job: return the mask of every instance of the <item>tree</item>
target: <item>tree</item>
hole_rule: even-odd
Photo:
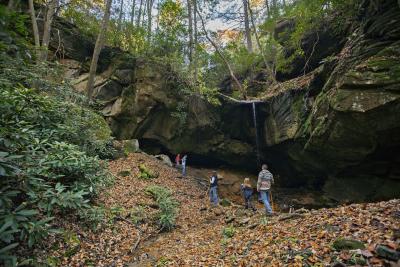
[[[256,39],[257,44],[263,59],[265,67],[272,80],[273,84],[275,84],[277,83],[274,71],[273,70],[270,66],[268,62],[263,48],[261,44],[257,30],[254,19],[253,13],[250,5],[249,4],[248,9],[250,16],[253,29]]]
[[[135,10],[135,6],[136,0],[133,0],[132,2],[131,11],[131,16],[130,23],[132,26],[134,22]]]
[[[36,57],[38,60],[40,56],[39,51],[40,53],[40,40],[38,26],[37,24],[35,12],[33,0],[29,0],[29,11],[31,19],[33,31],[34,40],[35,46]]]
[[[243,97],[245,99],[247,98],[246,93],[244,89],[239,81],[235,75],[230,64],[220,50],[218,46],[212,39],[208,34],[207,30],[206,29],[204,20],[200,13],[197,8],[197,10],[196,10],[201,22],[202,28],[206,38],[211,44],[214,48],[216,52],[222,60],[228,69],[229,72],[231,77],[234,81]]]
[[[197,82],[198,76],[198,59],[197,50],[198,40],[197,21],[197,0],[193,0],[193,12],[194,38],[194,45],[193,43],[194,51],[193,60],[194,74],[194,78],[195,82]]]
[[[104,39],[107,29],[110,17],[111,10],[112,0],[107,0],[103,18],[99,34],[98,35],[95,46],[91,62],[88,80],[86,88],[88,101],[91,101],[93,96],[93,92],[95,73],[96,75],[97,65],[98,61],[101,50],[104,43]]]
[[[48,46],[50,41],[51,27],[54,16],[59,5],[59,4],[58,0],[50,0],[50,2],[48,6],[46,14],[46,18],[44,22],[43,32],[42,43],[40,60],[42,61],[46,61],[47,60],[48,52]]]
[[[7,7],[8,10],[12,10],[14,8],[15,2],[14,0],[9,0]]]
[[[248,0],[242,0],[243,2],[244,15],[245,31],[246,40],[247,46],[247,50],[250,52],[254,51],[253,50],[252,46],[251,33],[249,22],[249,18],[248,9],[249,5]]]
[[[191,0],[187,0],[188,18],[188,33],[189,37],[188,50],[189,51],[188,55],[190,63],[190,69],[192,69],[193,57],[193,22],[192,11],[192,7]]]
[[[139,8],[136,22],[136,27],[140,27],[141,17],[142,14],[143,0],[140,0]]]
[[[152,14],[153,0],[147,0],[147,38],[149,43],[151,40],[152,21]]]
[[[123,12],[124,0],[120,0],[119,16],[118,21],[118,30],[121,31],[122,27]]]
[[[40,43],[40,34],[38,28],[33,0],[29,0],[28,3],[29,7],[29,11],[31,19],[35,46],[36,50],[36,58],[37,62],[46,61],[48,54],[48,47],[50,40],[51,27],[54,15],[59,4],[57,0],[51,0],[48,6],[44,22],[42,39],[42,43]]]

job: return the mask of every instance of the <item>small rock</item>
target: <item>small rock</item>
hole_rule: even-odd
[[[381,257],[391,260],[396,261],[400,259],[400,252],[394,250],[382,245],[378,245],[375,250],[376,253]]]
[[[251,224],[247,226],[248,229],[252,229],[256,228],[259,224],[257,223],[253,223],[255,224]]]
[[[346,267],[347,265],[341,262],[335,262],[334,265],[333,263],[331,267]]]
[[[396,239],[400,239],[400,229],[393,229],[393,238]]]
[[[246,218],[242,220],[238,223],[241,225],[244,225],[249,223],[250,219],[251,218]]]
[[[364,249],[365,247],[364,243],[361,242],[357,240],[349,239],[344,239],[340,238],[336,240],[335,240],[332,245],[334,249],[339,250],[337,251],[346,250],[351,250],[360,249]]]
[[[235,217],[229,217],[231,218],[227,218],[225,221],[225,223],[230,223],[234,221],[235,219]]]
[[[131,174],[130,170],[125,170],[118,172],[118,174],[117,175],[122,177],[126,177],[130,175]]]

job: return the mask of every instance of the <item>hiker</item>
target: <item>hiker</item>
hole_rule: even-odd
[[[180,154],[177,154],[175,160],[175,164],[176,168],[179,168],[180,163],[181,159],[181,158]]]
[[[215,205],[218,205],[218,194],[217,190],[218,186],[218,176],[216,171],[213,171],[212,175],[210,179],[210,192],[209,190],[210,196],[210,202]]]
[[[269,201],[269,191],[271,187],[271,183],[272,185],[274,183],[274,179],[272,174],[268,171],[268,167],[266,163],[262,165],[262,169],[260,172],[258,176],[257,187],[257,191],[260,192],[261,198],[264,204],[266,210],[266,214],[268,215],[272,215],[272,210]]]
[[[182,168],[182,174],[185,178],[186,174],[186,167],[187,155],[184,155],[181,160]]]
[[[242,192],[245,202],[245,207],[246,209],[250,208],[254,211],[256,211],[256,210],[252,203],[251,198],[253,194],[253,189],[249,178],[245,178],[243,184],[240,185],[240,188]]]

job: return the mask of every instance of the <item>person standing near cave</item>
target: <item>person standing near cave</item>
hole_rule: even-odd
[[[214,206],[218,205],[218,176],[216,171],[213,171],[212,175],[210,179],[210,188],[209,192],[210,196],[210,201]]]
[[[186,167],[187,155],[184,155],[181,160],[182,168],[182,176],[184,176],[185,178],[186,174]]]
[[[256,211],[255,207],[253,206],[251,198],[252,198],[253,193],[253,189],[249,178],[245,178],[243,183],[240,186],[244,199],[245,203],[245,208],[247,209],[249,208],[253,210],[254,211]]]
[[[258,176],[257,187],[257,191],[260,192],[261,198],[264,204],[266,210],[266,214],[268,215],[272,215],[272,211],[271,206],[269,202],[269,193],[271,186],[274,182],[274,179],[272,173],[268,171],[268,167],[266,163],[262,165],[262,169],[260,172]]]
[[[180,156],[181,158],[180,154],[177,154],[175,160],[175,167],[178,168],[179,168],[180,163],[181,159]]]

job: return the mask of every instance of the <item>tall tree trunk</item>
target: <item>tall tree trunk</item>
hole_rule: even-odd
[[[268,0],[265,0],[265,4],[267,13],[267,18],[270,18],[271,13],[270,8],[270,6]]]
[[[7,7],[8,10],[13,10],[14,6],[14,0],[9,0]]]
[[[278,11],[277,0],[272,0],[272,5],[271,9],[272,13],[272,17],[277,17],[278,13]]]
[[[35,45],[36,60],[39,61],[40,55],[40,40],[38,27],[36,19],[36,17],[33,0],[29,0],[29,10],[32,24],[33,34]]]
[[[191,0],[187,0],[188,16],[188,31],[189,37],[188,52],[189,50],[188,56],[190,63],[189,67],[191,71],[192,70],[193,56],[193,28],[192,7]]]
[[[253,51],[252,44],[251,35],[251,31],[249,23],[248,9],[249,5],[248,0],[243,0],[244,17],[245,27],[245,33],[247,45],[247,49],[250,53],[251,52]]]
[[[110,17],[111,10],[112,0],[107,0],[101,27],[96,42],[94,50],[90,67],[89,75],[87,84],[86,86],[87,96],[89,103],[92,99],[93,95],[94,80],[97,68],[97,65],[100,53],[104,43],[104,39],[107,29]]]
[[[119,12],[118,25],[118,29],[120,32],[122,28],[122,24],[123,14],[124,13],[123,10],[124,0],[120,0],[120,8]]]
[[[232,69],[230,64],[225,57],[221,52],[217,44],[212,40],[208,34],[207,29],[206,31],[205,23],[199,11],[197,9],[197,13],[200,19],[202,26],[202,28],[206,38],[212,45],[228,69],[229,72],[231,77],[234,81],[242,95],[242,96],[245,100],[247,98],[246,93],[244,89],[239,81],[236,77]]]
[[[197,0],[193,0],[193,20],[194,38],[194,42],[193,46],[194,48],[193,61],[194,73],[194,77],[195,83],[197,83],[198,73],[198,65],[197,50],[198,40],[197,21]]]
[[[140,27],[141,17],[142,14],[143,0],[140,0],[140,2],[137,18],[136,23],[136,27]]]
[[[51,0],[48,7],[46,14],[46,18],[44,22],[43,34],[42,41],[41,50],[41,55],[40,59],[41,61],[45,61],[47,60],[48,52],[48,48],[50,40],[51,28],[52,23],[55,13],[57,7],[58,9],[58,0]]]
[[[131,13],[130,24],[133,25],[134,23],[135,10],[135,6],[136,0],[133,0],[132,3],[131,9]]]
[[[148,1],[150,0],[143,0],[145,1],[144,4],[143,10],[142,13],[142,25],[141,25],[144,29],[145,25],[145,18],[147,9]]]
[[[264,50],[261,44],[257,30],[255,23],[253,14],[252,10],[250,6],[248,6],[248,9],[251,20],[252,25],[253,29],[256,39],[257,44],[263,58],[263,59],[265,66],[266,69],[272,80],[273,84],[275,84],[277,83],[276,79],[275,74],[273,71],[273,70],[268,63]]]
[[[152,12],[153,0],[147,0],[147,37],[149,44],[151,40],[152,20]]]

